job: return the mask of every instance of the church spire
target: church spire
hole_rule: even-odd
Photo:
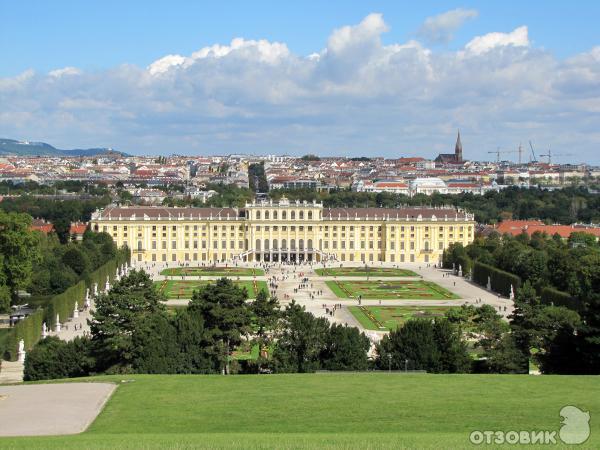
[[[456,162],[462,162],[463,160],[462,149],[462,145],[460,137],[460,130],[458,130],[457,138],[455,148],[455,156]]]

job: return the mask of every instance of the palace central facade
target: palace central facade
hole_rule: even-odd
[[[279,203],[267,202],[246,204],[245,208],[178,208],[156,207],[110,207],[92,214],[91,225],[93,230],[110,234],[117,245],[130,247],[134,260],[146,262],[187,262],[212,263],[232,260],[276,262],[281,261],[320,261],[326,259],[335,259],[341,262],[440,262],[443,250],[451,243],[459,242],[465,245],[473,241],[475,221],[472,214],[451,208],[414,207],[393,209],[377,208],[325,208],[320,203],[292,202],[282,199]]]

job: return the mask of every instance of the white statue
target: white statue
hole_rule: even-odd
[[[94,287],[93,291],[94,293],[94,297],[97,297],[98,295],[98,283],[96,283],[98,282],[94,283]]]
[[[510,300],[514,300],[515,296],[514,287],[511,283],[511,287],[509,297]]]
[[[89,288],[86,288],[85,300],[87,304],[88,299],[89,301],[89,296],[90,292]]]
[[[491,290],[491,278],[492,277],[488,276],[487,286],[487,290]]]
[[[55,331],[56,333],[60,333],[61,331],[61,326],[59,314],[57,312],[56,318],[56,322]]]
[[[43,322],[42,327],[42,338],[46,338],[48,333],[46,322]]]
[[[75,302],[73,313],[73,318],[77,318],[79,317],[79,313],[78,304],[79,303]]]
[[[463,276],[462,267],[462,265],[459,265],[459,267],[458,276],[461,277]]]
[[[19,342],[18,351],[18,362],[24,363],[26,353],[24,347],[24,341],[22,338]]]
[[[105,291],[107,294],[110,289],[110,286],[109,277],[107,277],[105,287]]]

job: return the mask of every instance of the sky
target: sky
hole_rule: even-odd
[[[554,162],[600,162],[600,2],[512,1],[482,2],[418,1],[325,2],[237,1],[210,2],[168,1],[0,1],[0,137],[47,142],[59,148],[110,147],[134,154],[222,154],[233,153],[365,156],[421,156],[431,158],[442,152],[452,152],[459,128],[466,159],[493,160],[499,148],[503,159],[516,160],[520,143],[528,152],[530,140],[537,154],[553,153]]]

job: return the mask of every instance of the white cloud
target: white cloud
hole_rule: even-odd
[[[528,37],[528,28],[525,26],[521,26],[509,33],[494,32],[481,36],[476,37],[466,44],[465,49],[474,54],[482,54],[495,48],[508,46],[521,47],[527,47],[530,45]]]
[[[327,48],[329,52],[336,53],[343,53],[349,49],[353,49],[357,46],[372,45],[376,44],[380,42],[380,35],[388,30],[388,26],[384,22],[382,14],[376,13],[372,13],[365,17],[358,25],[350,26],[345,26],[334,31],[329,38]]]
[[[466,21],[477,17],[479,13],[475,10],[458,8],[458,9],[451,10],[435,16],[428,17],[418,31],[417,35],[422,38],[427,42],[434,43],[446,43],[451,41],[454,37],[454,32],[460,28]]]
[[[244,56],[254,57],[259,61],[272,64],[289,55],[289,51],[286,45],[278,42],[271,43],[266,40],[246,40],[242,38],[236,38],[231,41],[229,46],[214,45],[209,47],[206,47],[192,54],[192,59],[215,58],[222,58],[231,54],[236,54]]]
[[[410,154],[429,156],[452,149],[455,129],[461,127],[466,157],[487,158],[487,151],[532,140],[542,147],[551,142],[554,149],[562,146],[583,159],[600,162],[597,150],[600,145],[600,47],[564,60],[530,44],[525,26],[510,33],[492,33],[475,38],[461,51],[432,51],[417,40],[383,45],[381,37],[389,28],[380,14],[371,14],[358,24],[333,30],[325,47],[308,56],[295,55],[284,43],[236,38],[228,44],[205,47],[189,55],[168,55],[143,68],[128,64],[97,72],[65,68],[46,75],[28,71],[13,78],[0,78],[0,136],[46,141],[59,146],[110,146],[131,152],[198,152],[203,153],[270,152],[400,156]]]
[[[184,65],[190,59],[184,57],[180,55],[168,55],[155,61],[148,66],[148,70],[150,74],[154,75],[161,74],[166,72],[171,68]]]
[[[56,78],[63,77],[61,76],[75,75],[79,75],[81,74],[81,70],[77,68],[68,66],[70,67],[66,67],[59,69],[54,70],[49,72],[49,76]]]

